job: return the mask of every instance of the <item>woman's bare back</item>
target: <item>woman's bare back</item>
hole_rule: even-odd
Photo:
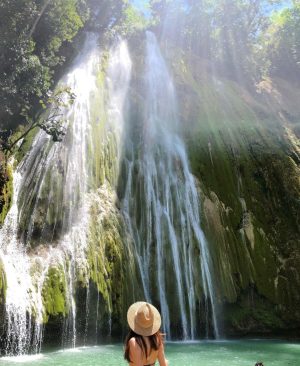
[[[152,349],[149,353],[150,347],[151,349],[150,342],[148,338],[149,337],[143,337],[147,347],[147,355],[145,355],[142,351],[141,347],[139,345],[136,341],[135,337],[132,337],[129,342],[130,350],[130,361],[131,359],[130,365],[133,366],[139,366],[154,365],[157,360],[159,361],[159,365],[162,366],[167,366],[168,364],[167,360],[165,359],[163,342],[160,344],[158,350],[156,350]]]

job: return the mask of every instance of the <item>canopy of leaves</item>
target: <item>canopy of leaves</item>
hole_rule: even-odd
[[[211,68],[232,78],[249,85],[253,85],[264,76],[279,75],[295,80],[300,81],[299,70],[300,20],[300,2],[296,0],[290,3],[286,1],[274,0],[176,0],[151,0],[153,18],[155,19],[157,31],[161,32],[163,39],[173,40],[186,53],[190,52],[208,61]]]
[[[127,35],[156,24],[156,31],[161,33],[163,39],[172,41],[186,53],[190,52],[206,60],[213,70],[239,80],[248,85],[253,85],[264,76],[275,75],[287,78],[293,82],[300,82],[299,70],[300,60],[300,5],[298,0],[293,0],[287,8],[286,1],[270,0],[149,0],[149,7],[152,17],[146,17],[134,8],[129,0],[7,0],[0,2],[0,96],[1,100],[0,111],[0,130],[26,121],[21,112],[25,108],[32,117],[40,107],[38,100],[47,98],[47,92],[52,88],[58,69],[70,55],[67,51],[80,29],[95,30],[101,34],[108,30],[112,36],[117,32]]]
[[[290,81],[300,83],[300,3],[295,1],[294,0],[294,5],[290,8],[274,14],[271,18],[270,24],[264,35],[265,46],[267,55],[270,59],[270,71],[271,75],[277,75]]]
[[[42,99],[47,99],[47,93],[53,86],[55,75],[66,59],[66,55],[70,58],[71,51],[67,49],[80,30],[87,26],[87,20],[89,26],[101,23],[104,29],[111,26],[121,14],[124,5],[122,0],[109,0],[105,1],[93,0],[8,0],[0,2],[0,98],[1,102],[0,109],[0,129],[6,129],[27,121],[19,114],[24,108],[31,112],[32,117],[40,107],[38,101]]]

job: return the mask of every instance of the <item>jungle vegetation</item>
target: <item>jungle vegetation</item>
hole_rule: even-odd
[[[29,124],[36,114],[49,99],[49,93],[53,88],[61,72],[63,65],[75,56],[78,46],[78,40],[83,31],[95,29],[101,34],[119,31],[122,35],[138,31],[148,26],[162,32],[162,36],[180,43],[183,52],[193,54],[206,60],[212,69],[234,79],[238,79],[249,87],[253,86],[263,78],[278,76],[287,79],[291,82],[300,84],[300,3],[296,0],[289,2],[277,0],[220,0],[216,1],[206,0],[150,0],[146,13],[139,12],[128,1],[116,0],[103,1],[97,0],[7,0],[0,3],[0,29],[1,33],[0,46],[0,119],[1,141],[8,141],[12,129],[21,124]]]

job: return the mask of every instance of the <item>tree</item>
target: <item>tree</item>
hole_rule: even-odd
[[[156,28],[161,32],[161,24],[170,29],[169,33],[164,28],[164,35],[187,53],[205,59],[214,71],[223,74],[244,84],[250,86],[260,79],[265,68],[260,62],[260,58],[263,53],[261,41],[261,36],[269,25],[272,9],[279,5],[280,1],[274,0],[190,0],[183,1],[151,0],[154,16],[160,25]]]
[[[53,93],[48,93],[48,97],[46,101],[40,99],[41,109],[33,119],[28,112],[28,108],[25,106],[21,112],[27,122],[25,130],[21,135],[14,139],[10,135],[7,131],[2,131],[2,136],[7,136],[0,138],[2,149],[8,156],[14,152],[15,147],[19,145],[19,142],[25,138],[33,129],[39,128],[45,131],[48,135],[52,136],[53,142],[60,142],[66,133],[66,126],[67,122],[63,118],[63,110],[75,101],[75,95],[70,88],[62,88]],[[48,109],[48,113],[45,113],[46,109]]]
[[[270,72],[271,76],[279,76],[286,79],[294,83],[300,83],[300,3],[294,0],[292,8],[282,10],[273,14],[271,18],[271,22],[264,35],[263,39],[266,56],[270,61]]]
[[[28,98],[35,89],[38,93],[44,91],[41,80],[43,71],[42,66],[37,57],[33,55],[34,43],[27,36],[30,31],[30,24],[33,23],[34,19],[37,14],[37,8],[34,1],[20,0],[8,0],[10,1],[0,2],[0,30],[1,34],[0,41],[0,97],[1,101],[0,112],[0,120],[7,118],[19,110],[22,104],[28,101]]]
[[[84,0],[7,0],[0,3],[0,97],[1,101],[0,110],[0,126],[8,128],[26,122],[20,113],[24,108],[32,110],[33,116],[39,107],[38,99],[46,99],[47,93],[53,85],[53,77],[58,65],[64,62],[61,52],[61,48],[66,42],[70,42],[84,25],[88,18],[88,6]]]

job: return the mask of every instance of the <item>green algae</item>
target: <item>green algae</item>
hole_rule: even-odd
[[[37,127],[33,129],[24,137],[24,139],[20,141],[19,147],[15,148],[14,154],[13,154],[17,165],[18,164],[19,164],[26,154],[27,154],[31,147],[34,139],[39,130],[39,128]],[[26,127],[22,126],[20,126],[12,136],[12,141],[16,140],[16,139],[24,133]]]
[[[112,185],[116,184],[117,175],[118,159],[117,137],[113,127],[108,124],[109,117],[107,111],[107,88],[105,84],[106,76],[106,72],[108,65],[109,52],[103,52],[100,65],[96,73],[96,91],[91,94],[90,99],[90,122],[92,131],[88,143],[89,168],[90,174],[89,183],[91,188],[97,189],[107,181]]]
[[[6,216],[12,204],[13,196],[13,175],[12,168],[10,165],[6,165],[5,170],[5,181],[2,187],[1,188],[0,199],[1,203],[0,208],[1,208],[0,215],[0,226],[4,221]]]
[[[5,270],[2,262],[0,258],[0,305],[5,303],[6,294],[7,286]]]
[[[246,306],[242,306],[237,304],[226,309],[224,313],[224,320],[229,323],[228,328],[233,327],[235,331],[238,331],[243,334],[247,334],[252,332],[261,333],[266,333],[279,330],[284,328],[284,324],[282,320],[279,316],[273,305],[268,304],[268,303],[265,299],[262,303],[254,304]]]
[[[299,311],[295,311],[300,299],[295,288],[300,286],[298,272],[296,268],[300,266],[297,244],[299,240],[300,229],[297,220],[299,209],[300,185],[300,175],[298,163],[292,158],[294,150],[286,136],[286,130],[276,113],[275,102],[264,105],[251,93],[232,81],[212,76],[203,65],[199,65],[200,72],[192,74],[189,60],[183,57],[183,61],[173,64],[182,112],[185,138],[192,172],[199,181],[203,227],[208,240],[212,258],[214,272],[213,276],[219,300],[224,303],[239,304],[240,294],[255,285],[258,293],[266,302],[276,305],[278,319],[287,318],[294,310],[294,322],[300,323]],[[292,263],[290,271],[286,263]],[[282,323],[277,323],[278,328],[283,327]],[[266,315],[268,311],[264,310],[260,313]]]
[[[119,336],[121,329],[126,329],[126,312],[129,305],[137,299],[143,298],[140,276],[136,266],[136,259],[132,239],[126,231],[124,220],[117,207],[117,199],[114,191],[107,180],[104,185],[89,197],[91,203],[90,212],[90,221],[88,237],[87,259],[89,271],[88,276],[88,282],[84,276],[80,280],[80,286],[86,286],[87,283],[92,284],[98,294],[101,307],[101,319],[100,323],[106,330],[109,318],[113,324],[112,334]]]
[[[63,266],[58,266],[56,267],[50,267],[44,282],[42,290],[42,297],[44,309],[44,313],[43,320],[46,324],[50,317],[54,317],[61,316],[65,317],[69,312],[69,306],[67,298],[67,285]]]
[[[123,289],[124,278],[123,269],[123,241],[121,237],[121,229],[120,218],[112,211],[108,211],[107,214],[101,215],[101,207],[97,205],[96,200],[91,207],[91,220],[89,236],[89,246],[87,255],[90,271],[90,278],[95,284],[104,301],[107,312],[112,313],[120,314],[122,309]]]

